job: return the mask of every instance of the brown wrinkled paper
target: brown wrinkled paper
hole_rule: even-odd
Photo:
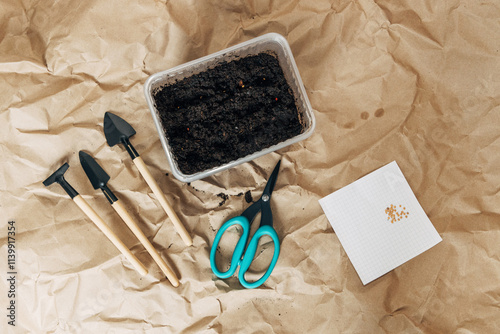
[[[0,141],[1,145],[0,184],[0,332],[16,333],[495,333],[500,331],[500,153],[500,32],[498,3],[491,1],[271,1],[24,1],[4,0],[0,5]],[[305,141],[191,184],[180,183],[172,175],[144,98],[143,85],[147,76],[269,32],[278,32],[288,39],[318,122],[314,134]],[[396,160],[443,242],[373,282],[363,286],[320,207],[317,200],[391,161]],[[215,233],[224,221],[240,213],[249,205],[240,194],[249,191],[257,200],[274,165],[281,158],[281,170],[272,200],[274,226],[281,240],[281,254],[273,274],[260,289],[244,290],[235,279],[217,280],[212,273],[208,257]],[[129,122],[138,133],[131,139],[193,238],[194,245],[186,248],[123,147],[108,147],[102,129],[104,112],[113,111]],[[81,167],[77,156],[80,149],[92,154],[112,177],[109,184],[180,279],[181,287],[173,288],[147,252],[112,209],[101,192],[93,189]],[[71,165],[66,178],[151,272],[143,278],[56,184],[46,188],[41,182],[66,161]],[[16,327],[8,324],[7,223],[16,221]],[[220,192],[229,197],[223,202]]]

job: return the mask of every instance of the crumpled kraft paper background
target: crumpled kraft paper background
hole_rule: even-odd
[[[0,184],[0,283],[1,332],[24,333],[496,333],[500,331],[500,36],[500,5],[494,1],[159,1],[23,1],[5,0],[0,3],[0,141],[1,145]],[[269,32],[278,32],[288,39],[314,111],[318,126],[312,136],[305,141],[189,185],[173,178],[142,93],[147,76]],[[320,207],[317,200],[391,161],[396,160],[443,242],[367,286],[363,286]],[[241,213],[249,204],[238,194],[249,191],[257,200],[275,163],[281,158],[283,163],[272,200],[275,227],[283,245],[278,264],[263,288],[244,290],[235,279],[216,280],[209,265],[209,252],[215,233],[225,220]],[[113,111],[131,123],[138,133],[131,140],[193,237],[194,245],[186,248],[123,148],[107,146],[102,129],[104,112]],[[110,185],[181,280],[179,288],[172,287],[148,254],[107,203],[101,192],[93,190],[78,161],[79,149],[93,154],[111,176]],[[142,278],[119,252],[56,184],[46,189],[41,182],[66,161],[71,166],[65,176],[151,272]],[[15,220],[17,256],[16,327],[7,325],[7,221]]]

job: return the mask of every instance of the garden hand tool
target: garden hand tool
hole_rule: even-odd
[[[173,286],[176,287],[179,285],[179,281],[174,272],[167,265],[131,216],[119,200],[109,188],[107,184],[110,178],[109,176],[95,160],[88,154],[80,150],[79,155],[81,164],[91,183],[95,190],[96,189],[100,188],[114,209],[130,229],[143,245],[161,269]]]
[[[129,261],[141,275],[146,275],[148,272],[146,268],[132,253],[126,246],[116,235],[101,218],[89,205],[83,198],[64,178],[64,174],[69,167],[69,163],[65,163],[42,183],[47,187],[56,181],[67,193],[70,197],[80,208],[108,238]]]
[[[276,232],[272,226],[273,221],[270,203],[271,196],[276,182],[281,160],[279,161],[273,171],[259,200],[246,209],[241,216],[234,217],[223,224],[217,233],[212,246],[210,256],[210,262],[212,270],[217,277],[224,279],[231,277],[235,272],[237,267],[240,266],[238,274],[238,278],[241,284],[246,288],[255,288],[261,285],[269,277],[275,266],[279,256],[280,250],[280,243]],[[264,235],[270,236],[274,244],[274,253],[270,264],[266,272],[261,278],[254,282],[248,282],[244,276],[253,261],[257,248],[259,240]],[[215,262],[216,251],[222,236],[227,229],[235,225],[239,225],[243,229],[243,233],[237,243],[232,256],[230,267],[226,272],[219,271]],[[259,212],[261,212],[261,218],[260,225],[248,244],[250,229],[251,224]]]
[[[104,118],[104,132],[108,145],[113,146],[119,143],[123,144],[142,176],[157,198],[166,213],[171,220],[176,230],[187,246],[192,245],[192,240],[189,234],[179,219],[172,207],[163,193],[144,162],[130,142],[129,138],[137,133],[135,131],[130,124],[120,117],[110,112],[106,112]]]

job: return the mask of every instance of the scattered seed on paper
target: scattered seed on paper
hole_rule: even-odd
[[[387,220],[391,222],[392,223],[399,221],[404,218],[408,218],[409,214],[410,214],[408,210],[407,212],[405,207],[401,205],[397,206],[393,204],[391,204],[385,210],[386,215],[387,213]]]

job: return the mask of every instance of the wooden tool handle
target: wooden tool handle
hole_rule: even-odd
[[[175,274],[168,266],[164,261],[134,220],[122,204],[120,200],[113,202],[112,206],[118,214],[123,220],[131,230],[134,234],[144,246],[154,260],[159,266],[170,282],[174,287],[179,287],[179,281]]]
[[[73,198],[74,201],[80,208],[94,223],[108,238],[128,260],[141,275],[145,275],[149,272],[144,265],[140,262],[126,246],[116,235],[101,218],[79,194]]]
[[[163,208],[171,220],[176,230],[183,240],[187,246],[192,246],[192,241],[191,237],[181,222],[171,206],[168,202],[164,194],[151,174],[149,170],[140,155],[133,160],[146,182],[152,190],[155,195]]]

